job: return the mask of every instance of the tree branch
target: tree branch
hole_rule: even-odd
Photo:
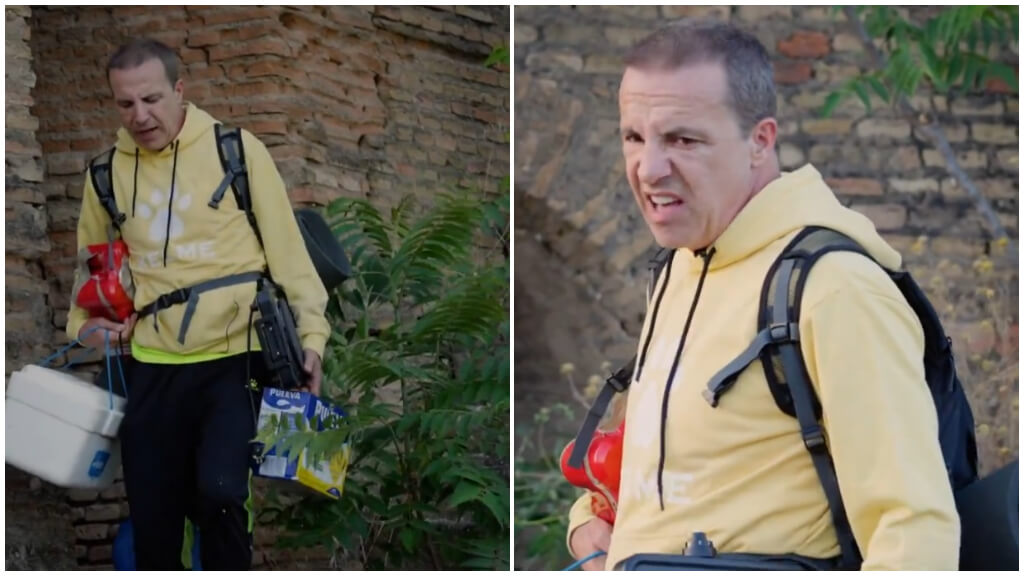
[[[1017,241],[1010,238],[987,198],[978,190],[973,181],[962,169],[941,126],[936,118],[931,118],[927,124],[917,123],[918,113],[905,95],[899,95],[897,101],[900,111],[909,118],[912,123],[916,123],[930,140],[943,157],[950,173],[973,201],[976,208],[984,219],[994,240],[1006,239],[1007,245],[1006,254],[1012,262],[1017,262]],[[877,47],[868,33],[863,22],[857,14],[853,6],[844,6],[843,11],[848,21],[850,22],[872,60],[875,67],[880,70],[886,65],[885,57]]]

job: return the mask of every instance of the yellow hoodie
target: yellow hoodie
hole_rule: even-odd
[[[715,409],[700,396],[710,378],[749,345],[755,336],[760,290],[770,264],[801,228],[813,225],[831,227],[855,239],[886,268],[899,268],[901,256],[885,243],[867,218],[840,205],[817,171],[809,165],[773,181],[754,197],[716,242],[668,398],[667,419],[661,417],[668,377],[705,262],[702,256],[680,249],[656,288],[669,276],[643,370],[629,391],[619,505],[606,565],[608,569],[637,553],[680,553],[694,531],[704,531],[720,552],[755,553],[793,553],[818,558],[836,557],[839,549],[827,502],[795,419],[781,412],[771,396],[760,361],[750,364]],[[958,564],[959,522],[938,442],[937,417],[923,374],[923,334],[919,321],[885,271],[861,255],[839,252],[823,256],[811,271],[803,297],[799,327],[807,370],[823,407],[823,422],[849,520],[868,569],[956,570]],[[586,494],[571,508],[569,533],[592,517]],[[660,506],[658,476],[662,437],[665,452]],[[649,313],[642,332],[646,335],[653,319]]]
[[[283,182],[266,147],[251,133],[242,131],[253,209],[264,243],[265,253],[229,187],[217,210],[207,205],[224,175],[214,135],[215,118],[188,103],[184,125],[175,141],[156,153],[138,147],[127,131],[120,128],[113,161],[113,190],[119,210],[127,217],[121,228],[130,253],[130,265],[136,288],[134,301],[137,311],[165,293],[221,277],[268,268],[275,282],[282,286],[295,312],[302,346],[322,355],[330,332],[324,313],[328,297],[304,246]],[[133,335],[133,356],[148,362],[195,361],[246,352],[250,310],[257,286],[252,282],[202,292],[183,344],[178,343],[179,328],[186,306],[176,305],[139,320]],[[77,237],[79,247],[106,242],[109,220],[87,174]],[[67,326],[68,336],[75,338],[89,315],[72,303]],[[251,337],[253,350],[260,347],[254,330]]]

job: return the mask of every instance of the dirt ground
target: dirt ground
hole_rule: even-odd
[[[71,511],[66,499],[67,490],[41,481],[11,466],[5,466],[6,497],[5,502],[5,570],[76,570],[75,535],[70,521]]]

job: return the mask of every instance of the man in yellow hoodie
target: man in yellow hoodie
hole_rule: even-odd
[[[251,562],[250,440],[254,438],[257,392],[250,382],[266,383],[268,374],[259,350],[250,309],[257,290],[257,278],[267,273],[283,289],[295,311],[310,391],[319,394],[322,355],[330,333],[325,313],[327,294],[306,251],[282,180],[265,146],[249,132],[241,132],[252,207],[262,242],[230,192],[213,208],[210,199],[225,177],[215,136],[215,119],[184,99],[184,82],[178,75],[178,57],[169,47],[151,40],[138,40],[122,46],[108,61],[108,80],[122,124],[112,157],[112,181],[117,210],[125,215],[118,229],[129,248],[135,308],[142,313],[121,324],[94,317],[72,304],[66,331],[75,338],[96,327],[84,343],[102,349],[105,337],[131,343],[131,360],[126,371],[128,405],[121,430],[124,475],[133,524],[138,569],[180,569],[185,515],[200,527],[202,562],[204,569],[249,569]],[[79,248],[106,242],[113,225],[87,175],[77,236]],[[201,291],[188,289],[218,279],[222,285]],[[191,296],[180,302],[160,297],[177,292]]]
[[[570,510],[569,548],[578,559],[604,549],[608,555],[586,563],[585,569],[612,569],[631,556],[643,553],[680,554],[694,532],[704,532],[720,553],[794,554],[821,559],[835,558],[840,551],[828,503],[795,419],[778,410],[758,361],[747,367],[715,408],[702,397],[708,381],[755,338],[762,282],[782,249],[806,226],[826,226],[852,237],[886,268],[899,269],[901,256],[883,241],[867,218],[841,205],[812,165],[781,174],[776,154],[776,98],[770,58],[757,39],[725,23],[681,22],[654,33],[629,52],[619,94],[622,146],[629,184],[642,214],[659,246],[676,250],[655,285],[643,331],[626,410],[621,481],[615,527],[592,514],[587,493]],[[918,318],[881,266],[856,253],[835,252],[821,258],[808,276],[799,321],[801,347],[810,379],[822,406],[824,428],[853,536],[863,557],[862,569],[956,570],[960,527],[938,440],[936,411],[925,382],[923,333]]]

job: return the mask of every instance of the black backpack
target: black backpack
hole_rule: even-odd
[[[801,351],[798,331],[801,299],[808,272],[821,256],[834,251],[850,251],[872,258],[856,241],[836,231],[819,227],[808,227],[800,232],[785,248],[770,268],[762,286],[758,318],[758,333],[751,345],[715,375],[708,384],[703,396],[713,407],[751,362],[761,360],[772,396],[780,410],[797,419],[805,445],[811,456],[829,505],[841,551],[840,568],[859,570],[862,559],[844,508],[832,460],[820,425],[821,407],[806,370]],[[886,270],[920,320],[925,338],[925,377],[936,407],[939,426],[939,441],[954,494],[975,482],[978,477],[974,418],[956,371],[951,340],[947,336],[932,305],[907,270]],[[631,384],[636,357],[608,379],[582,425],[569,464],[574,467],[580,467],[594,432],[614,394],[626,390]],[[671,253],[662,249],[650,263],[652,288]]]

